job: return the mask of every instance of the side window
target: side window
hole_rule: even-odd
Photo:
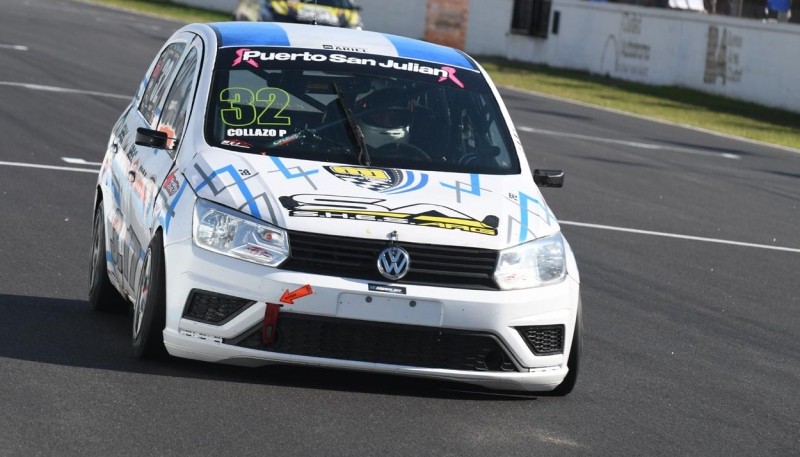
[[[139,110],[144,117],[148,124],[152,125],[157,115],[157,111],[159,102],[165,91],[170,78],[175,70],[175,67],[186,45],[185,43],[173,43],[166,48],[159,58],[149,77],[142,99],[140,103]]]
[[[194,94],[198,59],[196,49],[191,49],[180,69],[165,101],[159,122],[157,130],[165,132],[170,139],[166,146],[173,156],[184,131],[188,114],[191,107]]]

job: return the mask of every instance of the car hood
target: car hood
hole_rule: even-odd
[[[331,164],[253,154],[244,154],[213,148],[194,157],[182,171],[199,197],[236,209],[288,230],[375,239],[389,239],[395,231],[399,241],[493,249],[501,249],[555,233],[559,230],[558,223],[529,175],[482,175]]]

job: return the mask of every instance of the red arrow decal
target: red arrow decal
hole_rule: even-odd
[[[286,290],[280,299],[280,302],[290,304],[294,304],[294,300],[304,297],[313,293],[311,286],[307,284],[293,291]]]

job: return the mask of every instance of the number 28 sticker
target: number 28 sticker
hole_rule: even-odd
[[[220,114],[223,124],[234,127],[245,127],[253,125],[268,125],[272,126],[291,125],[291,117],[282,115],[290,101],[290,95],[285,91],[278,88],[266,87],[254,92],[247,88],[234,87],[225,89],[220,92],[221,106],[227,106],[220,109]]]

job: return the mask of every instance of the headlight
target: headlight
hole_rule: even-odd
[[[495,280],[500,288],[504,290],[530,288],[561,282],[565,278],[566,270],[565,248],[563,239],[560,233],[501,251],[498,260],[494,275]]]
[[[193,240],[197,246],[217,253],[272,267],[278,266],[289,257],[289,244],[288,237],[285,231],[268,223],[220,205],[201,199],[197,199],[194,210],[193,231]]]

